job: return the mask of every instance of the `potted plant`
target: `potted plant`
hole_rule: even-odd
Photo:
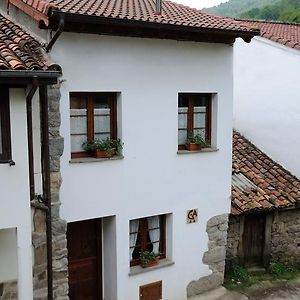
[[[113,139],[108,138],[104,139],[96,139],[91,142],[87,142],[83,143],[83,147],[85,151],[91,152],[95,152],[94,153],[95,158],[107,158],[120,154],[120,152],[122,148],[122,143],[120,139]]]
[[[122,143],[121,139],[117,138],[119,139],[110,139],[110,144],[111,148],[115,150],[115,155],[120,155],[121,151],[123,147],[123,143]]]
[[[199,150],[208,146],[208,145],[204,138],[199,134],[189,133],[186,140],[186,144],[185,145],[187,150],[191,151],[195,151]]]
[[[157,265],[159,261],[159,255],[154,253],[153,251],[141,251],[140,254],[141,266],[144,268],[151,267]]]

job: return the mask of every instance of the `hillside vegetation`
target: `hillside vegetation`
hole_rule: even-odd
[[[227,2],[220,4],[220,5],[209,8],[205,8],[204,11],[210,12],[221,16],[232,17],[240,17],[241,14],[251,9],[264,7],[265,5],[269,5],[275,2],[273,1],[275,0],[231,0]]]
[[[289,22],[295,22],[300,23],[300,0],[281,0],[272,5],[267,5],[261,8],[254,8],[249,10],[245,12],[240,15],[241,18],[252,19],[276,20],[280,21]]]
[[[240,18],[247,19],[270,20],[288,22],[295,22],[300,23],[300,0],[235,0],[231,0],[227,2],[211,8],[204,10],[216,14],[223,16]]]

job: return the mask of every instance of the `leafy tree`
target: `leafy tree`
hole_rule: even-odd
[[[279,19],[281,21],[283,21],[295,23],[300,23],[300,9],[295,9],[297,10],[290,10],[286,11],[282,14],[281,15]]]

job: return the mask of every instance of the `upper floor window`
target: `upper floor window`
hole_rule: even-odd
[[[71,146],[72,158],[88,156],[93,155],[85,150],[88,150],[84,147],[84,143],[91,143],[95,141],[117,140],[117,106],[116,102],[117,97],[117,93],[98,93],[86,92],[88,93],[70,92],[70,107],[71,129]]]
[[[138,219],[130,220],[130,226],[129,241],[130,243],[129,248],[129,252],[130,266],[138,265],[141,264],[141,256],[143,252],[155,253],[153,255],[158,255],[160,259],[166,257],[166,215],[161,215],[159,216],[155,216]]]
[[[211,142],[211,125],[212,95],[203,93],[179,93],[178,100],[178,146],[179,150],[187,149],[190,150],[189,145],[192,143],[198,144],[203,147],[209,146]]]
[[[2,161],[6,161],[11,159],[11,142],[10,125],[10,121],[9,100],[9,93],[8,89],[0,88],[0,162]]]

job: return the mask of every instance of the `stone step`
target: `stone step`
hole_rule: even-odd
[[[262,274],[266,273],[266,269],[262,267],[258,266],[250,266],[252,267],[248,267],[247,270],[249,273],[258,273]]]
[[[248,300],[248,296],[247,298],[246,296],[236,292],[232,292],[227,290],[223,287],[219,287],[219,288],[206,292],[200,295],[188,298],[188,300]]]

